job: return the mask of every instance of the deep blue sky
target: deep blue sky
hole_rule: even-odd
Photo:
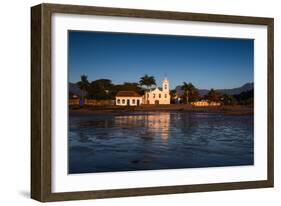
[[[232,88],[240,86],[248,82],[253,82],[253,78],[254,40],[244,39],[218,38],[162,35],[136,34],[122,33],[100,32],[69,31],[69,54],[68,58],[69,70],[69,82],[78,82],[81,74],[86,74],[91,81],[102,78],[111,79],[114,84],[123,83],[124,81],[131,82],[138,82],[141,76],[145,74],[152,75],[156,78],[157,83],[161,86],[161,82],[166,75],[170,82],[171,89],[180,84],[184,81],[193,83],[196,87],[202,89],[219,88]]]

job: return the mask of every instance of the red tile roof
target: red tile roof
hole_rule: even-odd
[[[141,95],[134,91],[119,91],[116,96],[117,97],[141,97]]]

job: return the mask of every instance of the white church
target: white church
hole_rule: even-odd
[[[170,97],[169,82],[167,78],[165,78],[162,83],[162,89],[161,89],[157,87],[154,89],[150,91],[146,91],[144,95],[144,104],[170,104]]]
[[[146,91],[144,95],[142,96],[141,96],[135,93],[137,92],[125,91],[119,91],[116,96],[116,105],[123,106],[137,106],[143,104],[170,104],[170,97],[169,82],[167,78],[165,78],[162,83],[162,87],[161,89],[157,87],[149,91]]]

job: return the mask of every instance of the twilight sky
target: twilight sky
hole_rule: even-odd
[[[166,75],[170,82],[170,90],[184,81],[193,83],[197,88],[204,89],[208,89],[213,88],[217,89],[238,87],[248,82],[253,82],[254,58],[254,40],[246,39],[217,38],[165,35],[133,34],[125,33],[98,32],[69,31],[69,52],[68,56],[69,74],[69,82],[77,82],[82,74],[87,75],[90,81],[102,78],[111,79],[114,84],[126,82],[137,82],[144,74],[153,75],[160,87],[163,79]]]

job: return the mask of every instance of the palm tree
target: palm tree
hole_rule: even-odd
[[[186,98],[186,103],[189,103],[190,101],[194,101],[198,99],[199,96],[198,91],[192,83],[189,83],[183,82],[183,86],[182,84],[181,89],[185,90],[184,91],[184,95]]]
[[[89,82],[86,75],[81,75],[81,80],[77,83],[80,89],[81,89],[81,94],[83,100],[84,98],[86,93],[89,87]]]
[[[139,82],[141,86],[146,86],[147,89],[151,89],[151,86],[156,85],[156,82],[154,76],[148,76],[146,73],[145,76],[141,77]]]

